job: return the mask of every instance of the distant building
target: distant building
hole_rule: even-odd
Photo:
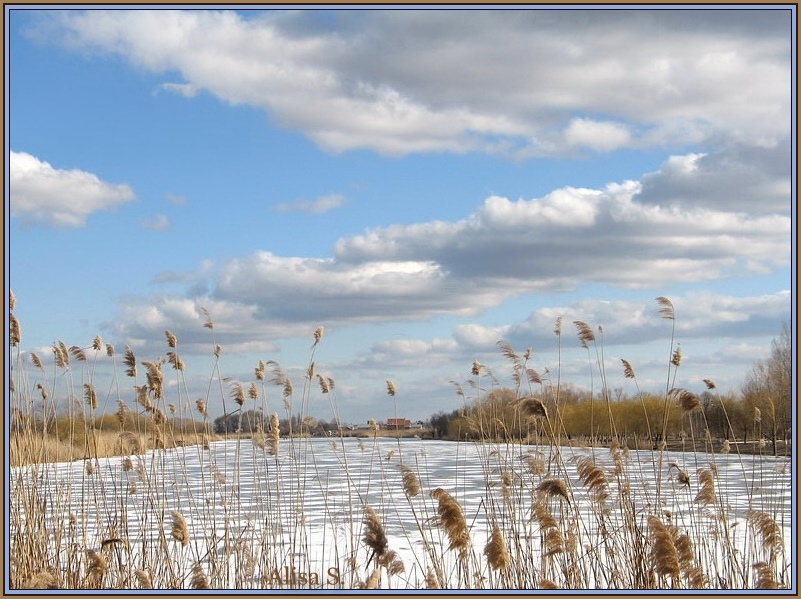
[[[386,423],[386,428],[390,430],[394,430],[407,429],[411,428],[411,422],[409,419],[399,418],[389,418]]]

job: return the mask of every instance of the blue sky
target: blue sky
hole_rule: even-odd
[[[166,356],[165,329],[175,333],[185,365],[185,384],[169,373],[168,400],[189,409],[202,397],[216,416],[222,412],[221,384],[210,392],[213,342],[203,309],[214,321],[214,341],[222,347],[219,375],[249,386],[259,360],[278,362],[301,390],[316,327],[326,327],[314,356],[316,372],[336,380],[336,401],[343,420],[357,422],[394,416],[384,381],[395,381],[399,414],[416,419],[461,407],[451,382],[467,383],[474,359],[489,367],[500,384],[511,385],[509,365],[497,350],[500,339],[534,353],[529,366],[583,389],[595,380],[572,323],[578,320],[603,330],[603,353],[610,386],[637,391],[622,375],[621,357],[632,363],[641,389],[664,391],[671,323],[659,317],[656,296],[667,296],[675,306],[676,338],[685,354],[675,384],[700,393],[709,378],[724,392],[735,391],[792,315],[794,286],[795,13],[786,7],[741,8],[450,10],[219,10],[205,6],[196,10],[47,10],[7,8],[7,283],[14,292],[23,333],[21,348],[52,365],[54,342],[88,347],[97,334],[119,354],[128,344],[141,362]],[[309,414],[330,420],[330,399],[314,388],[309,399]],[[100,357],[94,377],[97,388],[111,390],[112,359]],[[135,404],[129,379],[121,386],[121,400]],[[562,318],[561,354],[553,327]],[[116,391],[108,394],[108,410],[116,410]]]

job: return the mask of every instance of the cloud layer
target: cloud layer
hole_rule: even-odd
[[[64,11],[57,22],[39,28],[71,47],[117,53],[142,68],[182,80],[162,82],[160,89],[190,98],[202,90],[233,104],[246,104],[265,109],[278,123],[300,131],[331,152],[366,148],[393,155],[424,151],[501,152],[519,156],[565,154],[580,150],[605,151],[680,143],[703,143],[722,138],[769,147],[786,137],[791,106],[790,49],[786,40],[791,11],[649,10],[527,10],[463,10],[337,11],[320,16],[313,11],[240,14],[226,11]],[[333,30],[324,23],[326,18],[338,23]]]
[[[596,283],[624,289],[661,289],[668,281],[703,282],[767,273],[790,267],[791,218],[788,201],[781,202],[777,191],[774,203],[763,204],[747,214],[745,202],[734,202],[730,208],[716,198],[728,188],[715,189],[708,181],[716,178],[723,185],[717,165],[725,161],[715,156],[686,155],[670,157],[658,171],[644,175],[643,180],[609,184],[602,189],[561,188],[542,197],[525,200],[491,196],[471,214],[456,221],[435,221],[378,228],[337,240],[329,258],[280,256],[264,250],[225,261],[188,283],[189,296],[181,304],[194,301],[193,319],[201,319],[199,306],[211,304],[232,318],[230,342],[237,343],[234,331],[241,331],[243,344],[256,330],[271,335],[310,331],[319,323],[340,327],[368,323],[426,320],[439,315],[474,316],[513,297],[531,293],[549,294],[580,289],[581,284]],[[158,325],[131,312],[122,321],[126,333],[145,338],[160,334]],[[151,309],[170,312],[170,300],[161,299]],[[694,330],[707,331],[699,321],[691,323]],[[765,179],[765,198],[774,186]],[[753,192],[760,192],[759,182],[751,182]],[[718,305],[718,322],[726,312]],[[664,204],[652,201],[659,196],[665,197]],[[737,318],[728,324],[743,324]]]

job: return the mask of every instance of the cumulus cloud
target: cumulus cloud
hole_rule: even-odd
[[[332,326],[422,320],[441,315],[474,316],[513,297],[532,293],[549,294],[578,289],[587,282],[627,289],[661,289],[666,281],[707,282],[745,274],[759,274],[789,268],[791,261],[791,215],[757,209],[750,214],[716,201],[704,191],[710,165],[726,161],[720,157],[708,162],[710,155],[692,154],[670,158],[649,181],[651,195],[659,195],[661,187],[699,191],[699,206],[681,202],[656,203],[642,200],[645,185],[637,180],[609,184],[600,189],[564,187],[533,199],[487,198],[474,212],[459,220],[425,222],[376,228],[336,241],[331,258],[289,257],[263,251],[229,259],[201,272],[186,293],[196,301],[213,301],[238,320],[232,329],[246,335],[283,326],[302,332],[322,321]],[[693,297],[695,314],[708,305],[705,317],[717,323],[728,314],[761,314],[772,319],[779,307],[755,303],[730,309],[705,295]],[[629,319],[625,330],[642,333],[637,324],[646,320],[642,306],[598,303],[586,306],[588,317],[617,322],[616,308]],[[479,325],[458,329],[458,342],[474,346],[503,334],[502,328],[486,332]],[[702,321],[685,318],[679,324],[701,334],[717,334]],[[746,322],[735,322],[739,328],[764,328],[757,315]],[[534,324],[549,331],[556,313],[548,313]],[[149,322],[136,318],[139,328],[148,329]]]
[[[776,146],[768,147],[735,145],[723,151],[673,156],[665,162],[659,170],[645,175],[642,181],[642,188],[637,197],[638,201],[650,204],[706,207],[734,212],[743,212],[753,214],[790,214],[792,205],[791,192],[792,188],[791,171],[789,165],[791,155],[790,138],[786,137]]]
[[[426,151],[510,153],[523,156],[673,144],[701,143],[723,138],[768,148],[787,136],[791,103],[790,11],[682,10],[533,10],[422,10],[346,11],[332,15],[337,27],[320,27],[315,11],[248,13],[212,10],[192,11],[141,10],[67,11],[43,27],[69,47],[117,53],[139,67],[160,73],[180,73],[183,83],[165,82],[162,87],[189,96],[202,89],[232,104],[248,104],[265,110],[280,123],[300,131],[331,152],[367,148],[392,155]]]
[[[344,202],[344,197],[339,194],[329,194],[311,201],[303,200],[292,203],[282,203],[275,206],[275,210],[279,212],[291,212],[295,211],[316,214],[321,214],[338,208],[342,206]]]
[[[111,209],[121,204],[135,199],[135,194],[128,185],[106,183],[91,173],[76,169],[66,170],[57,168],[27,153],[11,151],[9,156],[10,172],[10,210],[12,217],[18,217],[27,223],[36,223],[59,228],[80,227],[84,226],[89,215],[98,211]]]

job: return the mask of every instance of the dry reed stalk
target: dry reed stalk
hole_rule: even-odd
[[[364,506],[364,517],[363,521],[365,528],[362,540],[373,551],[368,561],[368,565],[374,556],[379,560],[387,550],[388,542],[383,526],[377,514],[373,508],[369,506]]]
[[[172,520],[171,535],[174,539],[181,543],[182,547],[188,545],[190,541],[190,535],[187,523],[183,515],[178,511],[174,509],[171,513]]]
[[[457,550],[461,559],[466,559],[468,550],[470,543],[470,538],[465,518],[461,506],[451,495],[441,488],[438,488],[431,492],[431,496],[438,501],[438,511],[440,524],[445,531],[450,542],[448,550]]]
[[[609,491],[608,480],[602,468],[599,467],[591,456],[583,456],[576,459],[577,470],[582,482],[589,492],[591,497],[599,503],[603,503],[609,496]]]
[[[421,487],[419,479],[415,472],[408,466],[401,464],[398,466],[402,473],[402,482],[404,491],[409,498],[417,496],[421,493]]]
[[[498,525],[494,525],[490,536],[484,550],[484,554],[487,558],[489,566],[494,570],[504,570],[510,567],[510,555],[506,541]]]

